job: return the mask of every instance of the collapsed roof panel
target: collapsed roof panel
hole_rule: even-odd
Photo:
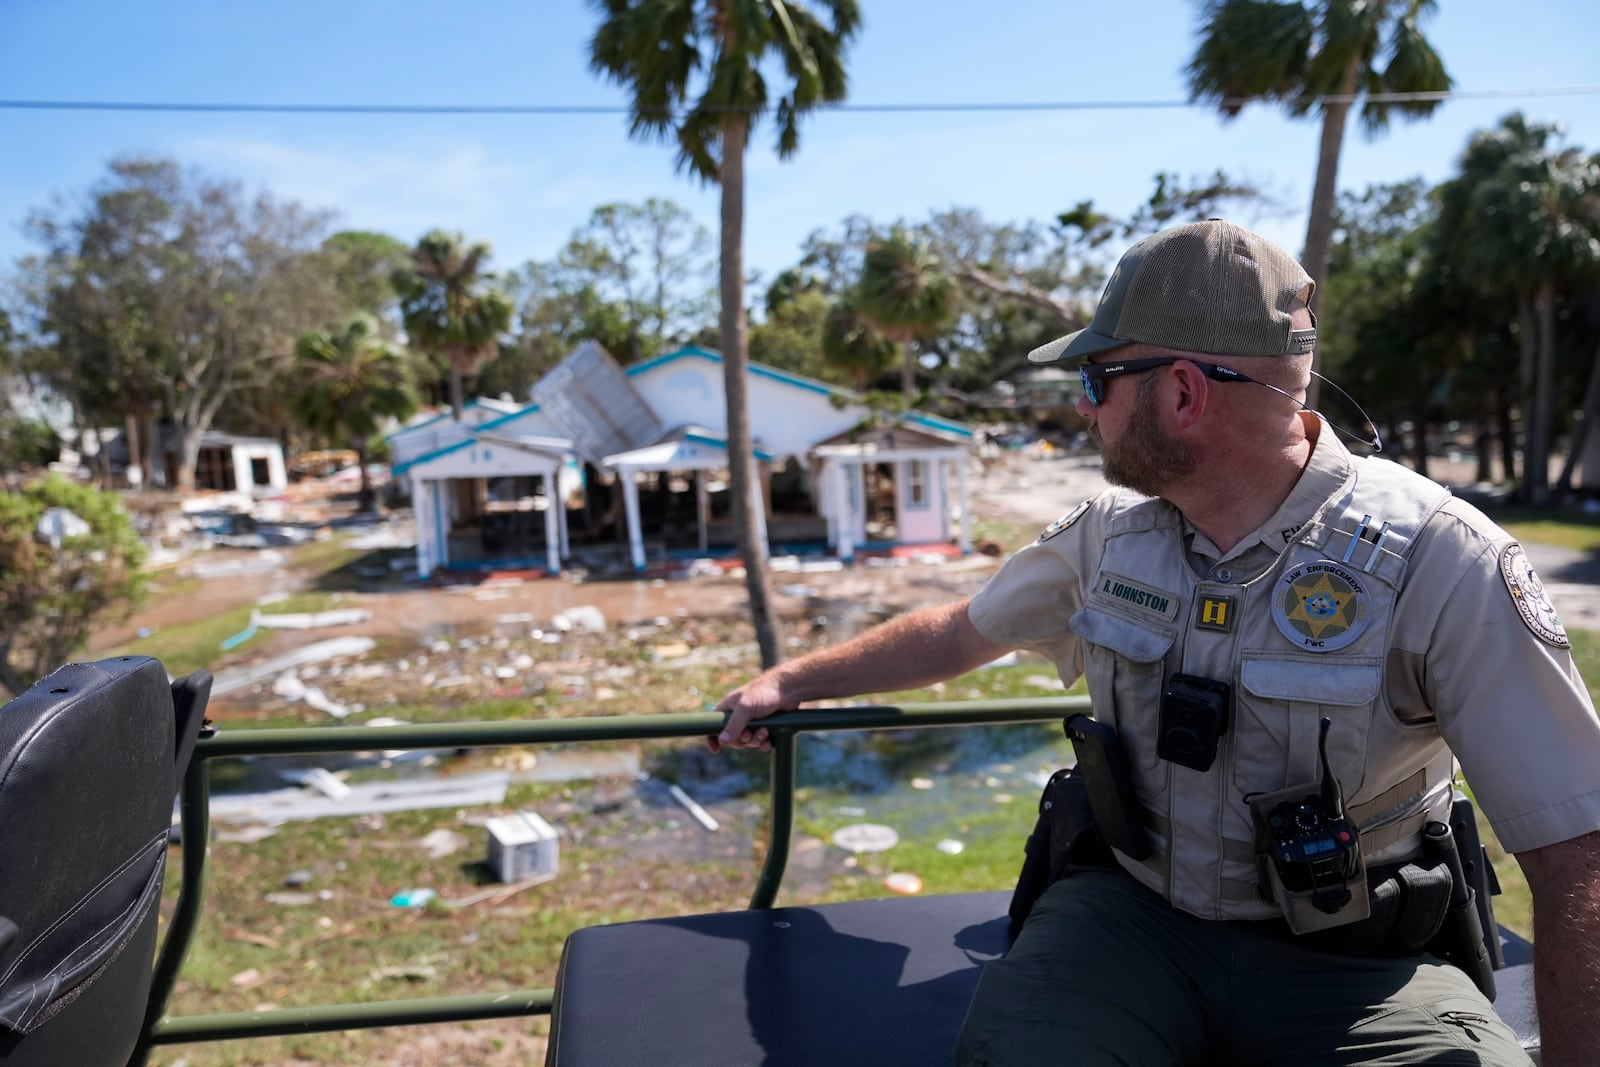
[[[667,430],[653,410],[646,404],[616,361],[598,343],[586,341],[534,386],[532,397],[586,460],[599,465],[606,456],[626,452],[660,441]]]

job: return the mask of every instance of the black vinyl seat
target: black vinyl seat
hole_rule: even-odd
[[[150,989],[173,803],[199,732],[212,678],[203,671],[171,683],[161,662],[148,657],[123,657],[61,667],[0,709],[0,1059],[9,1064],[115,1067],[126,1064],[140,1036]]]
[[[546,1067],[913,1067],[948,1063],[982,966],[1009,950],[1009,890],[895,898],[643,920],[576,930],[566,940],[556,980]],[[1493,1006],[1537,1064],[1540,1048],[1533,985],[1532,946],[1495,925],[1490,898],[1498,889],[1477,833],[1470,801],[1460,796],[1450,817],[1485,928],[1498,934],[1486,939],[1498,992]]]
[[[947,1063],[983,964],[1004,954],[1010,945],[1007,911],[1009,890],[873,900],[656,919],[579,929],[566,941],[555,989],[546,1067],[913,1067]]]

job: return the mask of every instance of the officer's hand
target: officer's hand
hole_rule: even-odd
[[[765,727],[750,729],[751,720],[764,718],[779,710],[786,710],[793,705],[785,701],[779,684],[772,672],[767,672],[729,694],[714,709],[727,714],[729,718],[720,733],[707,738],[708,747],[713,754],[724,748],[759,748],[762,752],[771,751],[772,745]]]

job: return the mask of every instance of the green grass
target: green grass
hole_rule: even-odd
[[[138,638],[103,652],[103,656],[143,655],[160,659],[174,678],[199,669],[214,670],[227,655],[221,648],[223,640],[245,630],[256,606],[246,604],[216,615],[164,627],[146,637]],[[281,614],[324,611],[338,603],[338,595],[333,593],[313,592],[297,594],[261,609],[266,613]]]
[[[1006,553],[1014,552],[1037,538],[1042,529],[1041,526],[977,515],[971,525],[971,537],[975,545],[988,540],[1000,544]]]
[[[1587,552],[1600,552],[1600,517],[1569,509],[1540,509],[1502,505],[1487,505],[1482,508],[1487,515],[1519,540],[1528,543],[1547,544]]]

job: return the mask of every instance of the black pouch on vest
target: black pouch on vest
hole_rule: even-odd
[[[1040,798],[1038,819],[1025,844],[1024,863],[1008,910],[1011,931],[1014,935],[1021,927],[1037,898],[1058,879],[1076,870],[1117,867],[1116,859],[1094,826],[1087,787],[1077,767],[1057,770],[1046,784]]]
[[[1447,863],[1421,861],[1368,868],[1367,874],[1370,914],[1366,919],[1300,936],[1302,941],[1324,951],[1347,956],[1404,956],[1422,953],[1440,932],[1450,905],[1452,875]]]

